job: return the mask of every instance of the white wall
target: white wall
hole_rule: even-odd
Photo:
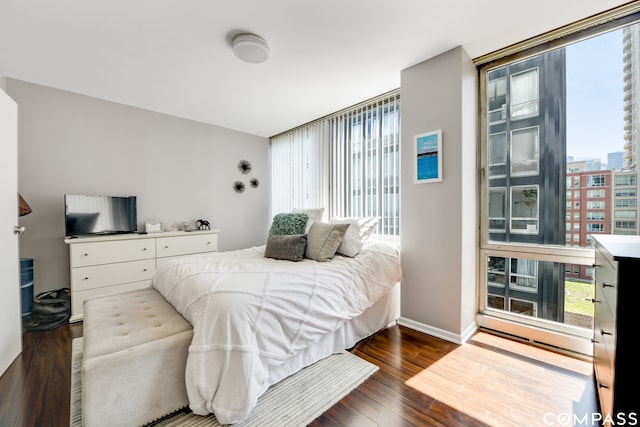
[[[401,306],[401,323],[454,342],[464,342],[475,329],[476,299],[476,251],[477,245],[476,174],[477,72],[470,58],[463,48],[459,47],[402,71],[401,78],[402,124],[401,149],[402,172],[401,181],[401,239],[403,272]],[[439,129],[443,132],[443,182],[420,184],[414,184],[414,158],[413,135]]]
[[[19,220],[28,230],[21,236],[21,257],[34,258],[34,292],[69,286],[68,248],[64,241],[64,210],[63,197],[64,193],[120,195],[136,195],[138,199],[138,223],[141,231],[146,218],[164,221],[165,227],[187,220],[208,219],[214,228],[220,229],[219,249],[223,251],[264,244],[270,220],[268,212],[269,184],[268,139],[219,127],[157,113],[12,79],[6,79],[7,92],[19,105],[18,190],[34,210]],[[245,176],[236,169],[239,160],[249,160],[254,170]],[[232,185],[235,180],[243,180],[248,188],[241,194],[234,192]],[[256,190],[247,184],[250,178],[257,178],[261,184]]]

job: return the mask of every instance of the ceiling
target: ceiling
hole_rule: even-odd
[[[268,137],[399,87],[401,70],[461,45],[474,58],[627,2],[611,0],[394,0],[326,0],[313,2],[302,0],[93,0],[0,0],[0,75],[241,131],[260,136]],[[239,32],[252,32],[267,40],[271,53],[267,61],[259,64],[245,63],[233,56],[229,39]]]

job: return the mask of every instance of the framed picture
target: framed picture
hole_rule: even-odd
[[[414,174],[416,184],[421,183],[429,183],[442,181],[442,130],[437,130],[420,134],[414,136],[415,169]]]

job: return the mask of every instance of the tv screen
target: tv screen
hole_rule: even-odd
[[[91,195],[64,195],[65,207],[65,216],[66,236],[78,236],[127,233],[137,232],[137,201],[135,196],[124,196],[126,197]]]

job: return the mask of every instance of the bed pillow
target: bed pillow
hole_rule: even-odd
[[[305,257],[311,259],[322,262],[329,261],[334,257],[337,249],[340,245],[346,232],[350,225],[346,223],[338,224],[315,222],[312,225],[307,235],[307,246],[305,252]]]
[[[363,243],[367,241],[371,235],[375,234],[376,229],[380,219],[380,217],[361,217],[357,219],[360,226],[360,236],[363,242]]]
[[[350,224],[339,247],[337,248],[336,253],[350,257],[354,257],[359,253],[363,246],[363,242],[360,236],[360,226],[358,220],[354,218],[332,218],[328,223],[335,224]]]
[[[361,250],[367,239],[374,233],[379,220],[379,218],[375,217],[344,218],[340,217],[334,217],[329,222],[334,224],[341,223],[347,223],[350,225],[345,234],[343,240],[337,250],[336,253],[350,257],[355,257]]]
[[[307,213],[281,213],[274,216],[271,227],[269,231],[269,235],[295,235],[306,234],[306,230],[309,217]]]
[[[322,208],[314,208],[302,209],[294,208],[292,213],[305,213],[308,215],[309,219],[307,223],[306,230],[306,234],[314,222],[318,222],[322,221],[322,219],[325,208],[321,207]]]
[[[270,258],[281,260],[300,261],[304,259],[305,251],[307,243],[307,236],[304,234],[299,234],[295,235],[270,235],[267,240],[264,256]]]

